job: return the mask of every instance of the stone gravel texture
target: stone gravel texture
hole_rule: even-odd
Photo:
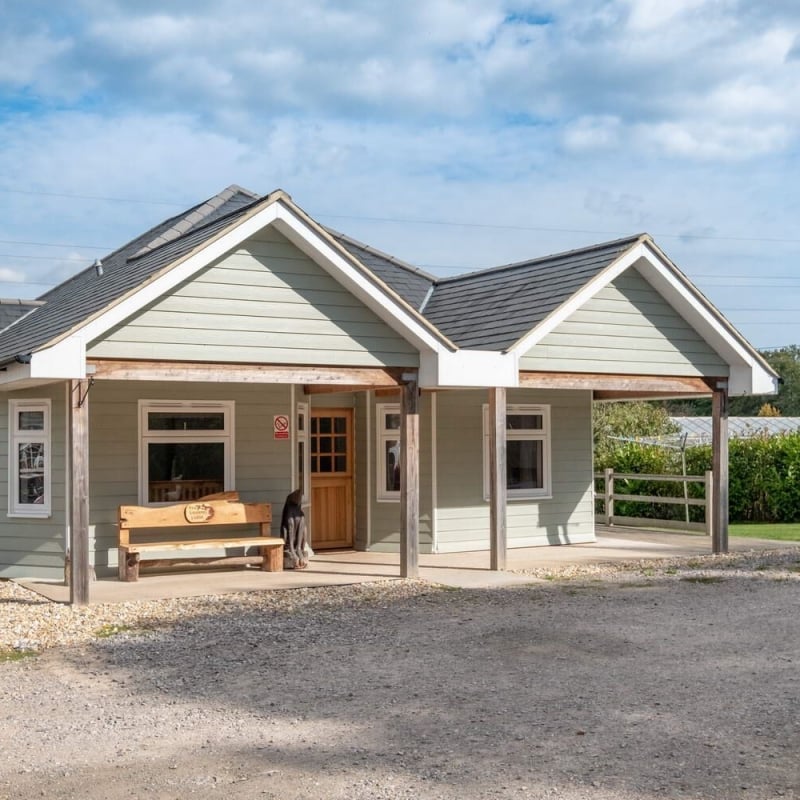
[[[188,797],[402,799],[548,798],[628,800],[654,798],[800,798],[800,551],[788,549],[723,556],[532,571],[530,585],[494,590],[451,590],[417,581],[389,581],[334,588],[294,590],[75,608],[51,603],[11,582],[0,582],[0,798],[183,798]]]

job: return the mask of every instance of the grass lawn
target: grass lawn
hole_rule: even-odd
[[[770,524],[746,524],[738,523],[729,525],[729,535],[731,536],[789,541],[800,541],[800,523]]]

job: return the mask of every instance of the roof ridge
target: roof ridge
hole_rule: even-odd
[[[236,184],[231,184],[227,188],[200,204],[191,208],[174,224],[168,229],[164,231],[133,254],[128,258],[133,259],[146,254],[169,242],[176,240],[189,231],[199,226],[202,221],[232,198],[236,193],[243,193],[255,200],[259,197],[248,190],[243,189]]]
[[[627,242],[633,243],[651,239],[648,233],[638,233],[630,236],[573,249],[535,258],[467,272],[454,276],[450,276],[438,279],[439,284],[456,282],[505,270],[509,270],[525,266],[530,266],[559,258],[574,256],[579,253],[589,253]]]
[[[336,239],[343,240],[376,256],[386,260],[403,269],[421,276],[436,284],[440,279],[411,264],[400,259],[328,226],[322,226],[330,235]]]

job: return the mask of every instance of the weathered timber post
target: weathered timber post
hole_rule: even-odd
[[[72,380],[70,388],[70,451],[69,455],[72,492],[71,496],[70,555],[69,571],[70,575],[70,604],[75,605],[87,605],[89,601],[90,569],[89,542],[89,491],[88,468],[88,398],[89,380]]]
[[[713,479],[713,471],[709,470],[705,472],[705,522],[706,534],[711,538],[713,534],[714,502]]]
[[[713,501],[712,524],[712,553],[728,553],[729,494],[728,473],[728,381],[718,381],[712,395],[712,468],[713,472],[712,487]]]
[[[418,577],[419,573],[419,410],[418,383],[416,377],[403,376],[401,400],[400,448],[401,452],[400,515],[400,569],[401,577]]]
[[[507,527],[506,518],[507,504],[506,449],[506,388],[495,387],[489,389],[489,485],[490,507],[490,569],[496,571],[505,570],[507,551]]]

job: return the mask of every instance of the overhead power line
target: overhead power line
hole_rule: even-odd
[[[524,225],[503,224],[469,221],[390,217],[379,217],[337,214],[319,212],[315,216],[331,219],[349,219],[359,221],[382,222],[396,224],[444,226],[484,229],[530,231],[539,232],[578,233],[606,236],[629,236],[631,231]],[[129,198],[61,192],[51,192],[0,187],[0,193],[41,196],[83,200],[102,201],[183,208],[189,207],[193,203],[135,198]],[[652,232],[653,236],[660,238],[740,242],[800,244],[800,239],[792,237],[766,237],[714,236],[705,234]]]

